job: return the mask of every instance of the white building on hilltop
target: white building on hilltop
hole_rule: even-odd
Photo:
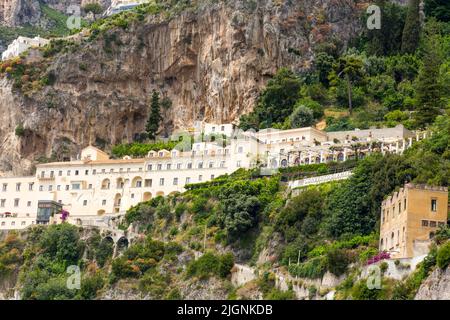
[[[132,206],[157,196],[164,196],[184,191],[187,184],[205,182],[225,174],[230,174],[241,168],[254,168],[257,164],[272,170],[279,167],[335,161],[343,161],[357,157],[361,158],[372,152],[383,152],[400,153],[412,144],[414,137],[417,141],[420,137],[398,125],[396,128],[354,131],[342,133],[327,133],[311,127],[280,131],[271,129],[258,132],[246,132],[232,131],[225,143],[222,139],[195,142],[189,150],[168,150],[150,151],[145,158],[136,159],[126,156],[121,159],[110,159],[108,154],[92,146],[84,148],[77,160],[40,164],[36,166],[36,175],[29,177],[0,177],[0,230],[19,229],[35,224],[57,223],[60,218],[58,214],[64,209],[70,213],[69,222],[81,224],[88,220],[121,216]],[[205,138],[208,132],[213,133],[230,132],[231,125],[220,125],[204,124],[202,127]]]
[[[106,10],[105,15],[108,16],[132,9],[142,4],[149,2],[149,0],[112,0],[111,3],[110,7]]]
[[[41,47],[47,45],[49,42],[49,40],[42,38],[38,36],[33,38],[19,36],[19,37],[12,42],[8,47],[7,50],[2,53],[2,61],[7,60],[18,56],[30,48],[35,47]]]

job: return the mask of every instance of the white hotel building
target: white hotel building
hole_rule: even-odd
[[[69,211],[69,222],[81,224],[88,220],[121,216],[132,206],[157,196],[162,196],[185,191],[185,184],[205,182],[225,174],[230,174],[240,168],[252,168],[261,162],[267,169],[302,164],[335,161],[343,161],[375,151],[400,153],[421,137],[399,126],[388,129],[378,129],[328,133],[310,127],[282,131],[271,129],[257,132],[233,133],[233,126],[229,124],[223,125],[205,124],[202,129],[206,136],[219,132],[228,136],[233,135],[226,146],[211,142],[195,142],[190,150],[170,150],[150,151],[145,158],[136,159],[126,156],[122,159],[110,159],[109,155],[95,147],[89,146],[83,149],[77,160],[41,164],[37,165],[35,176],[25,177],[0,177],[0,230],[21,229],[34,224],[58,223],[61,209]],[[357,154],[354,147],[355,143],[361,145]]]
[[[2,54],[2,61],[7,60],[18,56],[30,48],[37,47],[42,47],[48,44],[49,40],[42,38],[38,36],[33,38],[24,37],[20,36],[14,40]]]

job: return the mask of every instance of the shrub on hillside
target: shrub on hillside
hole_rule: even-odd
[[[234,258],[232,254],[228,253],[224,255],[216,255],[210,252],[209,251],[196,260],[191,262],[188,266],[186,273],[188,277],[192,277],[207,278],[213,275],[223,278],[227,277],[230,273],[232,268],[234,264]]]
[[[328,250],[326,257],[326,262],[327,270],[334,274],[334,275],[339,276],[345,273],[346,273],[350,260],[346,251],[341,249],[334,249],[329,251]]]
[[[303,263],[297,264],[291,264],[289,267],[289,271],[292,275],[297,276],[303,278],[307,278],[314,279],[321,278],[325,273],[327,269],[327,259],[323,256],[319,257],[313,258]]]

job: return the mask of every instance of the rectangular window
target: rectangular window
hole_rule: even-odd
[[[167,170],[170,170],[171,168],[171,164],[167,164],[166,167]]]
[[[62,176],[62,171],[61,170],[58,172],[58,176]]]
[[[198,165],[199,170],[200,169],[203,168],[203,162],[199,162]]]
[[[106,200],[102,200],[102,205],[105,206],[106,204]]]
[[[66,191],[69,191],[70,187],[70,185],[66,185],[65,188]]]
[[[209,168],[213,168],[214,164],[215,163],[211,162],[209,164]]]
[[[83,200],[83,206],[87,206],[87,200]]]
[[[1,207],[5,207],[6,199],[1,199],[0,201],[0,205]]]
[[[136,187],[138,188],[142,187],[142,181],[138,180],[137,182],[136,180]]]
[[[438,226],[440,227],[444,227],[445,226],[445,222],[438,222]]]
[[[238,168],[241,167],[241,161],[237,161],[237,164],[236,165]]]
[[[70,176],[71,174],[71,170],[68,170],[67,172],[67,176]]]
[[[14,199],[14,207],[18,207],[19,205],[19,203],[20,199],[16,199],[18,198]]]
[[[16,191],[20,191],[21,185],[21,183],[16,183]]]
[[[190,177],[186,177],[186,184],[189,184],[190,182]]]
[[[33,191],[33,189],[34,183],[29,183],[29,191]]]
[[[61,189],[61,185],[57,185],[57,191],[60,191]]]
[[[430,221],[430,227],[436,227],[437,226],[437,222],[435,221]]]
[[[192,163],[188,163],[187,166],[188,169],[192,169]]]
[[[31,207],[32,202],[31,201],[27,201],[27,207]]]
[[[215,175],[211,175],[211,179],[212,181],[215,177]]]
[[[85,170],[85,175],[89,175],[89,170]]]
[[[178,185],[178,178],[174,178],[173,181],[173,185]]]
[[[152,170],[152,164],[148,164],[147,166],[147,170],[150,171]]]
[[[160,184],[158,185],[163,186],[164,186],[164,178],[160,178]]]
[[[180,162],[179,164],[178,162],[177,167],[178,170],[182,168],[182,164]]]
[[[93,169],[92,174],[95,175],[96,175],[96,169]]]
[[[92,184],[89,184],[88,187],[88,189],[92,189]]]
[[[152,179],[145,179],[145,187],[151,187],[152,185]]]
[[[422,220],[422,227],[428,227],[429,223],[428,220]]]
[[[437,210],[437,199],[432,199],[431,202],[431,211],[436,212]]]
[[[162,170],[162,164],[158,164],[157,166],[157,170]]]
[[[53,185],[49,185],[48,187],[48,191],[52,191],[53,189]]]
[[[199,175],[198,181],[202,181],[202,175]]]

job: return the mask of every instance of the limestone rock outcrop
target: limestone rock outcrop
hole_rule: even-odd
[[[444,270],[436,268],[430,275],[421,285],[415,297],[415,300],[450,300],[450,268],[448,267]]]

